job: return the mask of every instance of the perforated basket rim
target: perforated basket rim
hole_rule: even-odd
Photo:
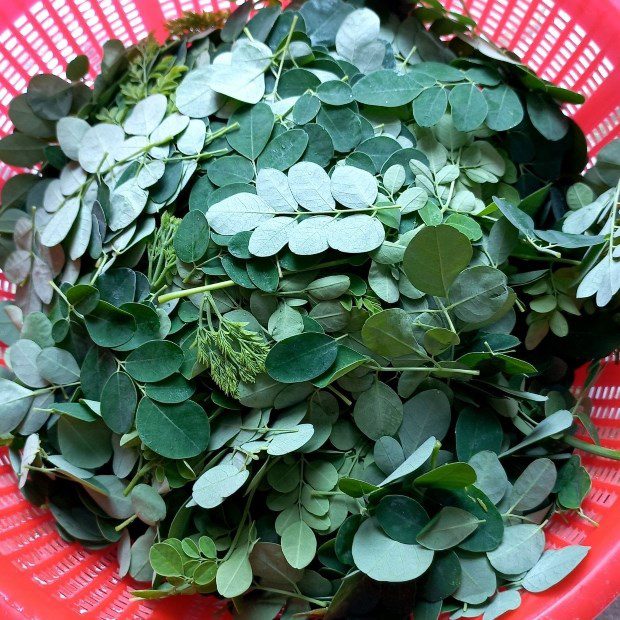
[[[3,561],[0,577],[0,618],[57,620],[78,618],[160,620],[226,617],[222,604],[204,597],[180,597],[154,603],[132,600],[129,591],[138,584],[117,578],[113,556],[106,552],[86,552],[77,545],[62,544],[49,516],[21,499],[4,450],[0,464],[0,555]],[[520,52],[525,61],[547,78],[591,94],[588,103],[580,109],[568,108],[587,136],[591,156],[619,132],[618,102],[620,53],[620,0],[601,0],[594,6],[580,0],[466,0],[467,9],[490,39]],[[0,115],[9,101],[25,84],[25,79],[47,63],[42,60],[44,53],[57,72],[70,53],[83,51],[95,59],[101,41],[115,36],[130,44],[150,31],[163,38],[163,21],[176,16],[184,9],[228,7],[227,1],[181,0],[10,0],[0,4],[0,74]],[[620,591],[620,541],[613,526],[620,521],[620,464],[582,454],[593,477],[593,489],[584,505],[584,511],[602,523],[598,529],[573,516],[565,524],[557,514],[546,532],[552,547],[578,541],[593,546],[587,558],[569,578],[546,592],[535,595],[524,593],[521,608],[503,617],[514,620],[594,618]],[[609,362],[598,384],[591,391],[595,407],[595,423],[604,434],[606,446],[620,447],[620,367]],[[19,45],[39,45],[40,64],[25,66],[29,61],[19,50]],[[580,54],[580,38],[588,65],[582,75],[571,75]],[[14,85],[2,90],[3,75],[10,73],[20,79]],[[5,116],[0,121],[0,133],[10,131]],[[0,177],[7,178],[13,171],[0,169]],[[459,2],[447,2],[457,11],[461,8]],[[0,299],[5,284],[0,276]],[[42,549],[50,554],[41,560]],[[555,28],[558,36],[548,36]]]

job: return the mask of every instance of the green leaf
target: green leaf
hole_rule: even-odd
[[[432,295],[446,297],[450,286],[460,272],[464,270],[471,260],[473,251],[470,242],[467,237],[452,227],[445,225],[423,228],[410,242],[406,249],[403,261],[403,269],[409,280],[417,289]]]
[[[258,196],[272,207],[276,212],[281,213],[293,212],[297,210],[297,202],[291,190],[290,181],[284,173],[278,170],[266,168],[259,171],[256,180],[256,188]]]
[[[261,102],[250,107],[243,108],[232,115],[229,121],[230,126],[238,122],[239,128],[226,134],[226,138],[231,147],[243,156],[255,161],[263,151],[269,140],[275,121],[273,112],[267,104]]]
[[[281,541],[282,551],[287,561],[293,568],[300,569],[305,568],[313,560],[316,553],[317,545],[316,538],[313,532],[307,524],[303,521],[299,520],[286,528],[283,533]]]
[[[137,394],[135,386],[130,377],[125,372],[116,372],[110,376],[104,386],[101,395],[101,416],[108,427],[113,431],[120,434],[129,432],[133,425],[134,417],[137,404]]]
[[[346,17],[337,32],[335,42],[337,53],[342,57],[360,69],[362,73],[367,73],[382,66],[386,46],[379,40],[380,24],[379,18],[376,13],[369,9],[363,8],[354,11]]]
[[[446,111],[448,102],[448,97],[446,89],[437,86],[433,86],[424,90],[413,102],[413,113],[416,123],[423,127],[431,127],[437,124]]]
[[[418,486],[425,486],[444,489],[455,489],[464,488],[472,484],[476,481],[476,476],[475,472],[471,466],[465,463],[457,463],[447,463],[419,476],[414,480],[414,484]]]
[[[368,279],[368,283],[375,294],[383,301],[389,304],[394,304],[399,300],[400,294],[398,286],[398,282],[394,276],[390,266],[376,262],[372,262],[369,272]]]
[[[391,436],[385,436],[379,438],[374,445],[373,456],[376,464],[383,473],[387,475],[391,474],[399,466],[404,462],[405,458],[403,450],[399,442]]]
[[[494,620],[508,611],[518,609],[521,603],[521,596],[519,592],[514,590],[505,590],[497,593],[491,602],[486,608],[483,615],[483,620]]]
[[[26,96],[28,103],[35,114],[45,119],[55,121],[68,115],[71,109],[73,98],[73,92],[70,83],[54,75],[48,74],[41,74],[33,76],[28,85]]]
[[[150,449],[164,457],[174,459],[182,459],[196,456],[205,450],[209,442],[210,432],[208,416],[198,404],[192,401],[187,401],[181,404],[167,405],[155,402],[145,397],[139,402],[136,418],[136,425],[138,433],[141,439]]]
[[[461,568],[461,583],[459,587],[452,595],[456,600],[472,605],[477,605],[482,603],[496,592],[497,582],[496,576],[489,562],[485,556],[458,553],[458,557]]]
[[[398,395],[387,385],[376,380],[370,389],[361,393],[356,400],[353,415],[356,425],[369,438],[376,441],[381,437],[394,435],[401,425],[403,418],[403,406]]]
[[[297,225],[296,219],[289,217],[279,217],[261,222],[252,233],[248,247],[251,254],[258,257],[268,257],[277,254],[288,243],[291,232]],[[252,263],[248,264],[249,269]]]
[[[445,507],[417,534],[417,542],[429,549],[440,551],[456,546],[477,529],[479,523],[475,516],[459,508],[453,507]]]
[[[354,537],[357,530],[363,519],[362,515],[351,515],[344,521],[338,530],[334,546],[335,553],[338,560],[344,564],[353,565],[352,546]]]
[[[80,143],[78,155],[78,160],[82,168],[87,172],[93,173],[107,170],[114,165],[114,159],[113,154],[125,138],[124,132],[119,126],[106,123],[100,123],[89,128],[84,134]]]
[[[487,552],[487,556],[494,569],[503,574],[513,574],[517,575],[529,570],[537,563],[543,553],[545,542],[545,536],[540,526],[532,524],[520,524],[506,528],[502,542],[496,549]]]
[[[0,139],[0,160],[6,164],[11,166],[26,167],[31,167],[44,159],[44,150],[47,144],[44,140],[28,136],[18,132],[13,133]]]
[[[421,391],[405,403],[403,409],[404,414],[402,426],[397,432],[405,454],[408,455],[412,453],[432,436],[441,441],[447,433],[451,422],[450,402],[444,392],[437,389]]]
[[[435,437],[431,437],[418,448],[393,472],[386,478],[382,481],[381,486],[392,483],[414,472],[425,464],[431,456],[436,447],[437,441]]]
[[[452,595],[460,585],[461,581],[461,569],[458,557],[454,552],[450,551],[445,553],[436,553],[433,563],[427,572],[421,585],[421,594],[424,599],[433,602],[441,602],[442,599]]]
[[[508,221],[516,228],[526,236],[531,236],[534,230],[535,226],[533,219],[526,213],[506,200],[494,196],[493,201],[497,206]]]
[[[111,348],[119,346],[127,342],[133,335],[136,329],[135,319],[130,313],[123,311],[109,303],[105,301],[99,301],[95,309],[84,317],[85,324],[89,335],[95,344],[102,347]]]
[[[64,403],[52,403],[51,409],[53,412],[61,415],[88,422],[92,422],[97,419],[94,413],[87,407],[79,403]]]
[[[13,431],[20,423],[26,415],[32,403],[33,395],[32,391],[7,379],[0,378],[0,434],[7,434]]]
[[[357,568],[372,579],[382,582],[402,583],[417,578],[429,568],[435,553],[416,544],[404,544],[388,537],[378,526],[374,519],[368,519],[361,524],[354,537],[352,549],[353,559]]]
[[[567,430],[573,424],[573,418],[571,413],[566,410],[560,410],[540,422],[531,432],[526,438],[509,449],[499,454],[500,458],[504,457],[532,444],[536,443],[563,431]]]
[[[74,306],[76,310],[82,314],[87,314],[95,309],[100,299],[100,292],[93,286],[85,284],[76,284],[65,292],[68,301]]]
[[[82,468],[93,469],[105,465],[112,455],[111,435],[109,430],[102,421],[86,422],[66,416],[62,416],[58,422],[58,443],[63,456],[73,465]]]
[[[265,438],[269,440],[267,451],[268,454],[274,456],[281,456],[298,450],[306,444],[312,437],[314,433],[314,428],[312,424],[300,424],[286,433],[268,433]]]
[[[557,498],[559,502],[564,508],[573,509],[578,509],[589,492],[591,487],[591,481],[590,476],[587,471],[582,465],[578,456],[573,455],[565,465],[560,470],[555,486],[553,490],[557,492]]]
[[[355,254],[370,252],[379,247],[385,239],[385,229],[378,219],[365,214],[356,214],[334,220],[327,229],[327,240],[331,248],[341,252]]]
[[[331,105],[345,105],[351,103],[353,100],[353,95],[351,87],[346,83],[339,80],[330,80],[320,84],[316,92],[318,98],[324,103]]]
[[[337,342],[328,335],[317,333],[302,333],[285,339],[275,344],[269,353],[266,360],[266,370],[272,378],[282,383],[297,383],[314,379],[329,369],[336,359],[337,355]]]
[[[408,497],[400,495],[389,495],[382,498],[376,509],[375,514],[378,523],[385,533],[392,539],[405,544],[416,544],[418,535],[429,522],[429,517],[425,509],[416,501]]]
[[[521,512],[529,511],[537,507],[547,499],[555,486],[557,475],[555,464],[549,458],[540,458],[530,463],[514,482],[509,499],[510,511],[515,510]]]
[[[207,219],[210,226],[215,232],[224,235],[233,235],[241,232],[253,230],[263,221],[271,219],[276,211],[258,196],[247,192],[240,192],[212,205],[207,212]]]
[[[244,38],[236,42],[232,51],[231,64],[213,64],[205,67],[206,82],[210,88],[219,93],[246,103],[257,104],[263,97],[265,90],[264,72],[270,66],[272,58],[272,52],[266,45],[258,41],[253,41]]]
[[[486,100],[488,107],[488,113],[485,120],[486,125],[494,131],[506,131],[520,124],[523,119],[524,113],[523,107],[516,92],[505,84],[501,84],[494,88],[485,88],[482,92]]]
[[[217,591],[222,596],[226,598],[233,598],[239,596],[248,590],[252,584],[252,567],[248,558],[248,552],[245,547],[241,547],[234,550],[230,556],[219,565],[216,576]]]
[[[182,220],[178,228],[174,238],[174,247],[177,257],[181,260],[188,263],[197,262],[205,255],[208,247],[210,238],[207,220],[204,214],[197,209],[186,214]]]
[[[161,94],[153,94],[138,102],[133,108],[126,119],[123,124],[123,128],[127,134],[145,136],[149,136],[161,123],[165,117],[168,102],[166,97]]]
[[[553,586],[562,580],[576,568],[585,557],[590,549],[590,547],[575,545],[565,547],[561,549],[550,549],[545,551],[539,560],[526,575],[523,580],[523,588],[530,592],[541,592],[546,590]]]
[[[192,497],[197,504],[203,508],[213,508],[219,505],[228,497],[237,491],[247,481],[250,472],[243,465],[233,458],[225,458],[221,463],[203,473],[193,486]]]
[[[320,388],[326,387],[341,377],[351,372],[356,368],[363,365],[368,361],[367,357],[348,347],[339,344],[336,359],[327,371],[318,377],[312,380],[313,384]]]
[[[377,182],[374,176],[368,172],[357,167],[344,165],[335,168],[331,178],[331,193],[337,202],[350,209],[364,209],[373,204],[377,196],[378,190]]]
[[[498,504],[505,494],[508,486],[508,481],[506,473],[499,460],[496,453],[490,451],[484,450],[475,454],[469,459],[469,463],[476,472],[476,482],[473,484],[482,491],[494,504]]]
[[[379,489],[379,487],[364,481],[346,477],[341,477],[338,483],[338,488],[344,493],[355,498],[360,498],[371,493]]]
[[[79,118],[70,116],[62,118],[57,122],[56,129],[56,133],[59,144],[62,150],[70,159],[77,160],[81,142],[86,132],[90,127],[88,123],[84,120]]]
[[[320,211],[333,210],[335,207],[335,202],[330,190],[330,179],[327,173],[322,167],[315,163],[309,162],[300,162],[291,167],[288,173],[288,184],[295,199],[301,206],[309,211]]]
[[[121,310],[129,313],[134,317],[136,324],[136,330],[131,339],[115,348],[119,351],[131,351],[136,349],[147,342],[160,339],[167,330],[166,323],[166,319],[162,319],[161,310],[157,311],[150,306],[143,303],[137,303],[131,302],[122,304]]]
[[[472,485],[468,489],[445,491],[436,496],[442,505],[458,507],[476,516],[480,522],[479,526],[475,532],[459,546],[463,549],[472,552],[490,551],[498,547],[503,537],[504,527],[502,517],[493,504],[484,493]]]
[[[174,374],[160,382],[146,384],[145,389],[145,395],[155,401],[169,404],[180,403],[191,398],[195,391],[195,386],[188,381],[180,374]]]
[[[481,126],[487,116],[488,110],[487,102],[482,92],[473,84],[460,84],[453,87],[450,93],[449,98],[452,114],[452,118],[455,128],[460,131],[467,132],[477,129]]]
[[[153,545],[149,552],[149,560],[154,571],[159,575],[166,577],[179,577],[183,575],[183,558],[176,548],[165,542],[160,542]]]
[[[374,352],[384,356],[397,358],[405,355],[418,354],[420,350],[415,338],[415,324],[411,316],[401,308],[390,308],[377,313],[369,317],[362,328],[362,337],[365,345]]]
[[[66,73],[67,78],[73,81],[77,81],[84,77],[88,73],[89,67],[89,61],[87,56],[83,55],[78,55],[67,64]]]
[[[64,203],[54,214],[45,227],[41,238],[41,242],[44,246],[53,247],[66,239],[80,212],[80,201],[76,198],[68,198]]]
[[[155,526],[166,517],[166,503],[159,493],[151,486],[144,484],[137,484],[131,492],[131,501],[133,509],[140,520],[149,525]]]
[[[216,112],[225,103],[225,97],[215,91],[209,86],[210,70],[208,66],[195,69],[187,73],[176,91],[175,102],[176,106],[181,113],[193,118],[204,118]]]
[[[455,428],[457,456],[461,461],[468,461],[477,453],[486,449],[498,454],[501,450],[503,439],[503,431],[500,423],[496,416],[490,411],[483,411],[471,408],[464,408],[460,414]]]
[[[283,555],[281,546],[275,543],[259,542],[254,547],[250,555],[250,560],[255,578],[258,578],[264,587],[281,588],[300,581],[304,573],[300,570],[292,568]]]
[[[252,2],[247,2],[241,4],[232,11],[221,31],[221,37],[222,41],[229,43],[233,42],[241,33],[246,25],[253,8]]]
[[[528,115],[534,126],[547,140],[554,141],[559,141],[565,136],[569,128],[569,123],[568,119],[561,111],[558,105],[546,96],[536,93],[528,93],[526,98]]]
[[[360,142],[362,138],[361,122],[359,118],[353,111],[346,107],[340,108],[330,108],[322,107],[317,116],[316,123],[327,132],[333,143],[333,149],[342,153],[347,153],[355,148]],[[321,166],[322,163],[312,159]],[[305,131],[311,126],[305,126]]]
[[[103,387],[109,378],[117,369],[117,364],[113,355],[108,351],[92,346],[86,355],[83,362],[80,374],[81,388],[84,394],[85,398],[97,401],[100,400]]]
[[[271,140],[267,145],[258,159],[257,163],[258,169],[272,168],[283,171],[286,170],[296,163],[302,156],[308,144],[308,136],[302,129],[291,129],[279,135]]]
[[[5,354],[5,360],[19,381],[30,387],[37,388],[43,387],[47,385],[47,380],[42,377],[37,367],[36,359],[42,350],[40,346],[31,340],[25,339],[21,339],[16,342],[9,348]]]
[[[413,611],[414,616],[418,620],[438,620],[441,614],[442,608],[442,601],[430,602],[421,599],[416,601]]]
[[[312,121],[316,116],[321,107],[321,101],[314,95],[309,93],[305,93],[298,99],[293,108],[293,120],[298,125],[304,125]]]
[[[416,74],[412,73],[401,75],[392,70],[378,70],[362,77],[353,85],[353,95],[356,101],[363,104],[381,107],[393,108],[405,105],[413,100],[422,92],[424,85],[418,82]]]
[[[129,354],[125,362],[125,371],[134,379],[141,382],[157,382],[167,378],[179,370],[183,362],[184,356],[182,349],[172,341],[154,340],[143,344]]]

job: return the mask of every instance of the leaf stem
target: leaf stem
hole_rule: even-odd
[[[279,594],[287,597],[288,598],[293,598],[305,601],[307,602],[325,608],[329,603],[317,599],[300,594],[288,592],[286,591],[268,587],[258,586],[258,589],[267,592],[275,594]]]
[[[121,523],[115,527],[115,531],[119,532],[128,526],[137,518],[137,514],[134,514]]]
[[[191,296],[195,294],[205,293],[211,291],[224,289],[236,285],[236,283],[231,280],[226,280],[220,282],[193,288],[176,291],[159,296],[157,300],[159,304],[163,304],[169,301],[180,298]]]
[[[353,403],[352,401],[336,388],[332,385],[327,385],[327,389],[340,398],[347,406],[351,406]]]
[[[617,450],[589,443],[579,439],[571,435],[562,435],[562,441],[570,446],[588,453],[607,458],[620,461],[620,450]]]
[[[272,99],[275,100],[283,67],[293,34],[297,24],[298,20],[298,15],[295,15],[292,20],[290,29],[287,35],[283,49],[281,51],[281,57],[272,93]]]
[[[437,372],[447,372],[475,376],[477,376],[481,373],[477,370],[470,369],[452,368],[422,367],[379,367],[371,366],[369,367],[378,372],[426,372],[430,373]]]
[[[123,493],[127,497],[147,472],[154,467],[154,462],[147,462],[143,467],[139,469],[125,489]]]

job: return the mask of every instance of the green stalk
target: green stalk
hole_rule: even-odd
[[[368,366],[373,370],[380,372],[426,372],[430,373],[437,372],[448,372],[474,376],[478,376],[481,372],[471,369],[449,368],[421,367],[380,367]]]
[[[162,295],[158,297],[158,303],[162,304],[175,299],[187,297],[196,294],[205,293],[211,291],[225,289],[237,284],[231,280],[226,280],[224,281],[184,290],[176,291]]]
[[[561,440],[568,445],[575,448],[594,455],[620,461],[620,450],[616,450],[589,443],[579,439],[571,435],[564,435]]]
[[[115,527],[115,531],[119,532],[131,524],[137,517],[138,516],[134,514],[120,524]]]

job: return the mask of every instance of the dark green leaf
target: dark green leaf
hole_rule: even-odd
[[[208,444],[210,435],[209,419],[201,406],[192,401],[171,405],[156,403],[145,396],[139,403],[136,419],[136,426],[140,437],[145,444],[156,453],[167,458],[176,459],[182,459],[196,456],[205,450]]]
[[[155,340],[144,344],[132,351],[125,361],[125,370],[135,380],[143,382],[158,382],[168,377],[179,370],[184,358],[182,350],[179,346],[171,342]]]
[[[400,495],[388,495],[379,502],[375,514],[378,523],[387,535],[394,540],[407,544],[416,544],[418,535],[429,522],[429,518],[425,509],[416,501],[408,497]]]
[[[337,342],[332,338],[324,334],[316,333],[303,333],[285,339],[279,342],[272,348],[267,357],[266,364],[267,371],[272,378],[283,383],[296,383],[311,380],[328,370],[337,358]]]
[[[470,243],[466,236],[450,226],[440,225],[440,226],[423,228],[412,240],[407,247],[403,261],[403,268],[410,282],[421,291],[434,295],[445,297],[450,286],[458,274],[466,268],[471,259],[473,251]]]

